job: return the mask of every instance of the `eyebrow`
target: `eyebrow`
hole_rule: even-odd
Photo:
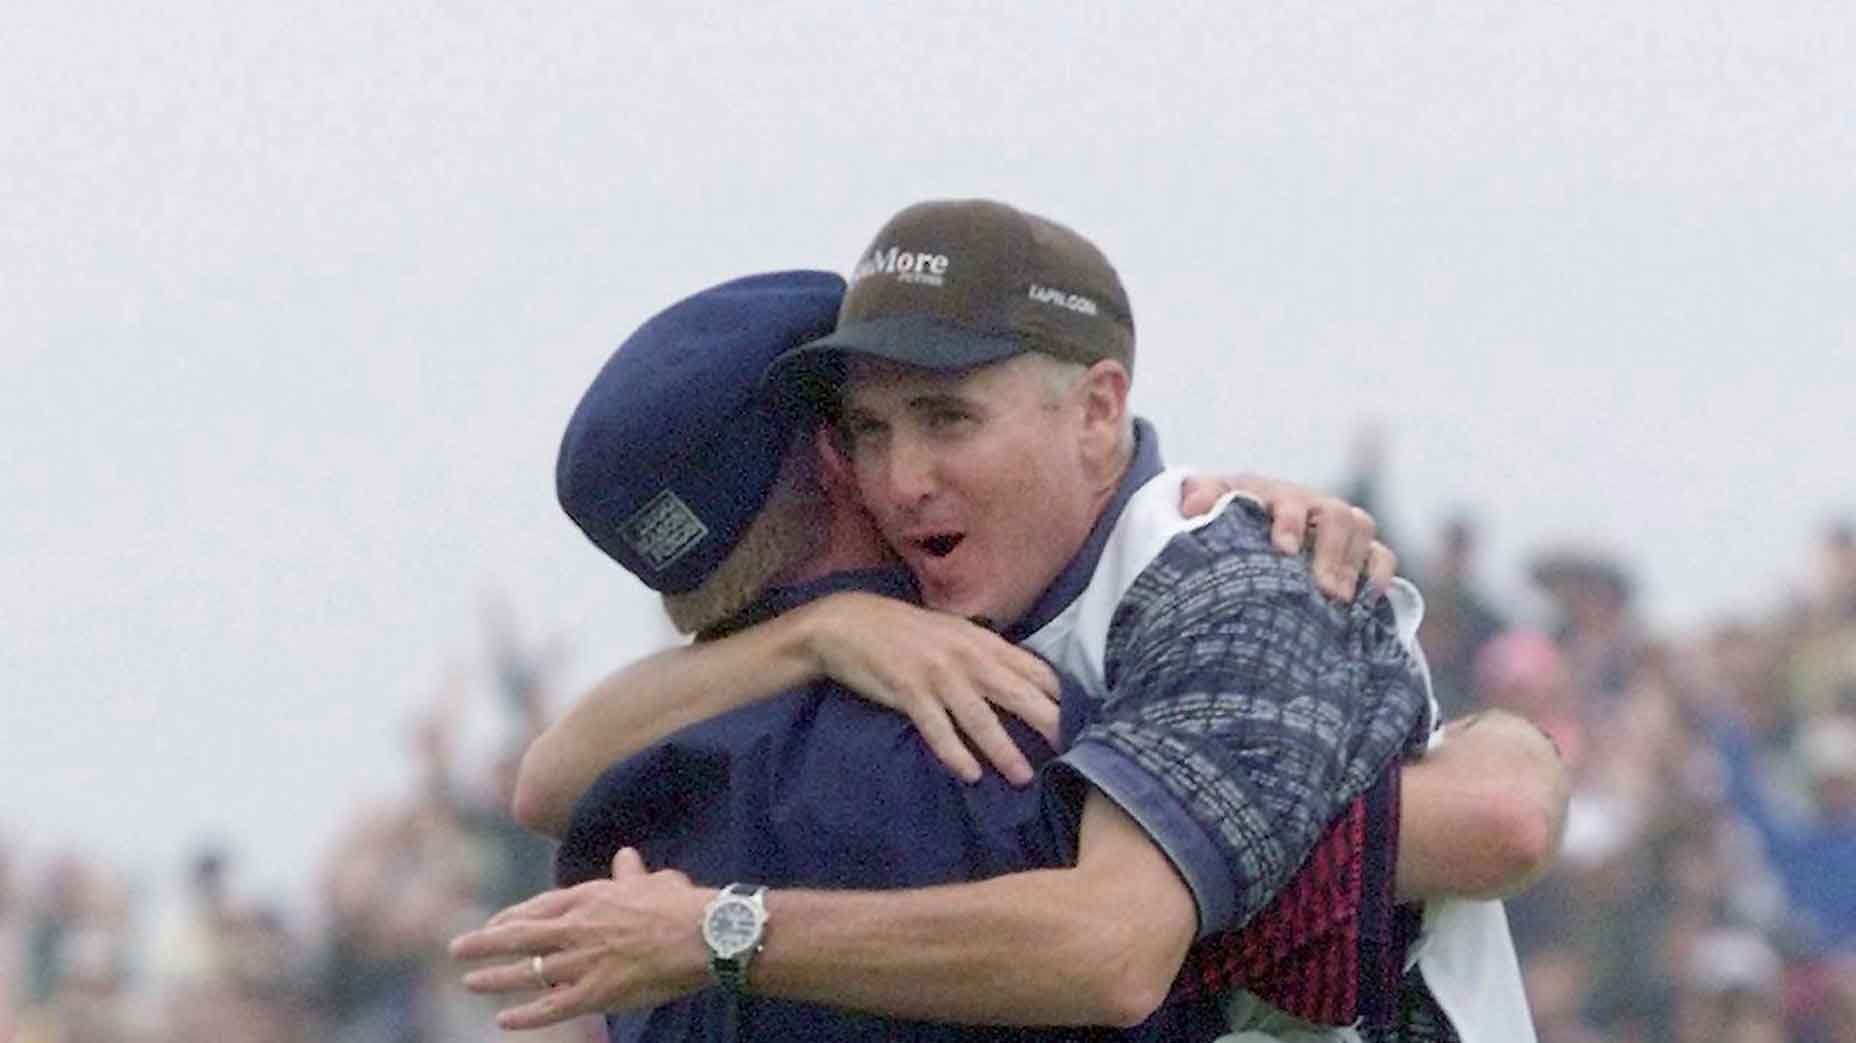
[[[933,391],[911,396],[907,401],[907,406],[911,409],[954,407],[971,412],[977,411],[978,406],[975,400],[951,391]]]

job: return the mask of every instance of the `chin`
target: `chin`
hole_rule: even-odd
[[[923,595],[923,602],[926,607],[942,612],[964,616],[970,614],[970,600],[956,596],[940,595],[924,590]]]
[[[937,596],[931,593],[924,593],[924,604],[931,609],[966,618],[984,617],[988,619],[994,619],[994,613],[990,612],[983,599],[973,596],[947,595]]]

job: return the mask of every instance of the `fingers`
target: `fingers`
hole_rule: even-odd
[[[1224,477],[1214,480],[1220,494],[1235,491],[1252,496],[1264,505],[1272,517],[1271,542],[1281,553],[1293,555],[1301,553],[1305,545],[1308,530],[1313,527],[1315,514],[1321,502],[1313,493],[1299,486],[1254,475],[1244,474]],[[1213,504],[1207,504],[1208,511]]]
[[[583,980],[571,986],[548,990],[528,1003],[501,1011],[495,1017],[499,1028],[510,1031],[543,1028],[599,1009],[592,999],[591,980]]]
[[[516,963],[505,963],[473,970],[463,976],[462,983],[468,991],[484,994],[496,994],[537,989],[538,985],[526,960]]]
[[[475,969],[465,974],[461,980],[467,991],[483,994],[542,991],[542,984],[537,979],[530,958],[524,957],[518,960]],[[598,953],[585,948],[545,953],[543,969],[550,990],[573,986],[597,961]]]
[[[1268,503],[1272,513],[1271,538],[1272,543],[1281,553],[1293,555],[1299,554],[1303,548],[1306,532],[1313,525],[1310,501],[1300,495],[1290,496],[1285,494]],[[1319,553],[1319,533],[1317,533],[1317,553]]]
[[[1350,514],[1358,523],[1350,538],[1346,564],[1349,568],[1351,577],[1357,578],[1365,574],[1371,548],[1376,541],[1377,523],[1370,513],[1359,507],[1350,507]]]
[[[1054,749],[1059,745],[1061,722],[1061,709],[1059,703],[1053,699],[1043,698],[1041,691],[1038,696],[1013,700],[1009,705],[1001,703],[1002,707],[1027,724],[1035,731]]]
[[[909,706],[908,715],[931,752],[957,777],[968,783],[978,782],[982,774],[981,765],[966,745],[944,707],[932,699],[916,701]]]
[[[1337,562],[1345,557],[1350,536],[1347,530],[1349,521],[1344,514],[1334,514],[1329,522],[1330,514],[1317,514],[1313,542],[1314,548],[1311,569],[1318,588],[1323,595],[1332,600],[1340,600],[1341,596],[1337,589],[1337,579],[1341,570]]]
[[[1054,704],[1060,697],[1061,687],[1055,671],[1039,656],[994,636],[1001,648],[1001,661],[1020,679],[1026,682],[1039,694]]]
[[[1370,587],[1376,593],[1383,593],[1389,588],[1391,581],[1397,576],[1398,558],[1395,551],[1375,539],[1371,544],[1367,562],[1367,573]]]
[[[955,666],[937,685],[936,696],[945,703],[961,732],[1003,776],[1016,785],[1027,785],[1036,773],[1000,721],[994,708],[1012,714],[1030,726],[1054,748],[1059,736],[1061,714],[1058,702],[1060,686],[1055,672],[1039,656],[1010,644],[993,633],[975,628],[972,633],[979,643],[962,666]]]
[[[1039,675],[1037,683],[1028,683],[1023,675],[1016,673],[998,678],[988,691],[988,700],[1028,725],[1053,747],[1057,746],[1061,717],[1060,690],[1055,673],[1040,660],[1032,657]]]
[[[1324,595],[1335,600],[1350,601],[1357,591],[1359,578],[1365,570],[1377,525],[1368,513],[1330,497],[1318,506],[1315,516],[1315,549],[1312,567],[1318,586]]]
[[[454,939],[449,948],[452,957],[461,960],[552,952],[560,948],[566,930],[559,922],[521,920],[489,926]]]
[[[1189,478],[1183,485],[1182,510],[1190,513],[1184,500],[1204,493],[1216,486],[1221,492],[1235,490],[1255,496],[1271,513],[1271,543],[1283,554],[1299,554],[1312,543],[1314,555],[1312,572],[1323,595],[1336,600],[1351,600],[1357,591],[1360,574],[1373,566],[1386,567],[1373,553],[1376,524],[1370,514],[1335,497],[1321,496],[1293,484],[1251,475],[1239,475],[1216,479]],[[1392,576],[1388,570],[1384,583]]]
[[[497,913],[487,921],[486,927],[519,920],[539,920],[551,918],[571,907],[576,899],[572,889],[558,889],[544,892],[522,902],[508,907]]]
[[[960,626],[971,627],[972,644],[962,651],[961,659],[967,665],[949,668],[966,672],[979,679],[989,692],[988,700],[1003,705],[1011,698],[1022,694],[1029,700],[1040,698],[1054,703],[1060,697],[1061,688],[1056,673],[1040,656],[1012,644],[993,632],[962,622]]]
[[[856,626],[849,626],[835,614],[823,614],[814,641],[826,673],[869,700],[907,715],[935,756],[956,776],[970,783],[981,779],[986,761],[1014,784],[1025,785],[1035,776],[1029,762],[1000,721],[995,706],[1022,719],[1054,746],[1059,735],[1061,715],[1057,705],[1061,690],[1056,674],[1038,656],[1016,647],[993,632],[959,617],[872,598],[873,604],[859,606]],[[894,626],[871,626],[871,613],[884,613]]]
[[[986,691],[987,700],[1028,724],[1054,748],[1058,743],[1061,713],[1059,703],[1061,688],[1056,672],[1040,657],[1000,640],[1003,651],[1001,659],[1007,671],[989,676]]]
[[[1033,779],[1033,773],[1027,760],[1004,729],[991,706],[977,695],[970,692],[950,701],[949,709],[962,732],[1009,782],[1020,786],[1028,784]]]
[[[1035,778],[1030,763],[1000,722],[994,706],[1022,719],[1054,746],[1060,729],[1060,708],[1045,686],[1056,688],[1055,674],[1034,657],[1028,655],[1041,675],[1035,685],[1017,671],[993,661],[943,668],[930,684],[902,704],[929,747],[952,773],[969,783],[978,782],[983,770],[974,749],[1009,781],[1021,787]],[[978,681],[971,679],[972,672],[982,675]],[[1032,667],[1020,667],[1027,673],[1035,672]]]
[[[1220,479],[1193,475],[1186,478],[1182,483],[1181,512],[1184,517],[1195,517],[1210,511],[1221,497],[1229,490],[1229,486]]]
[[[612,862],[612,879],[622,879],[648,875],[647,870],[638,852],[630,847],[622,847],[615,855]]]

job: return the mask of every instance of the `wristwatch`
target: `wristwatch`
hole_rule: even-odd
[[[706,906],[701,923],[701,934],[709,952],[708,966],[713,977],[727,992],[738,993],[746,991],[748,964],[764,945],[767,916],[764,898],[768,888],[740,883],[731,883],[720,891]]]

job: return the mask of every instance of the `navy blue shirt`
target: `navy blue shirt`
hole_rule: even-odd
[[[651,868],[675,867],[702,884],[750,883],[822,889],[899,889],[989,878],[1016,871],[1072,865],[1076,848],[1077,797],[1038,785],[1016,789],[992,771],[970,786],[953,777],[934,756],[906,717],[877,707],[833,683],[821,681],[698,723],[609,768],[577,803],[556,864],[562,886],[606,877],[618,847],[634,846]],[[1032,1029],[902,1021],[750,994],[739,1001],[739,1038],[756,1040],[1155,1039],[1209,1040],[1223,1029],[1213,1003],[1170,1005],[1131,1034],[1108,1029]],[[730,1018],[729,998],[712,988],[659,1008],[608,1017],[611,1040],[693,1040],[715,1038]],[[762,620],[838,590],[862,590],[915,601],[906,571],[886,569],[842,574],[771,593],[746,614]],[[1004,726],[1035,767],[1051,759],[1050,747],[1021,721],[1002,715]],[[1081,727],[1075,713],[1091,703],[1066,682],[1064,731],[1072,735]]]

